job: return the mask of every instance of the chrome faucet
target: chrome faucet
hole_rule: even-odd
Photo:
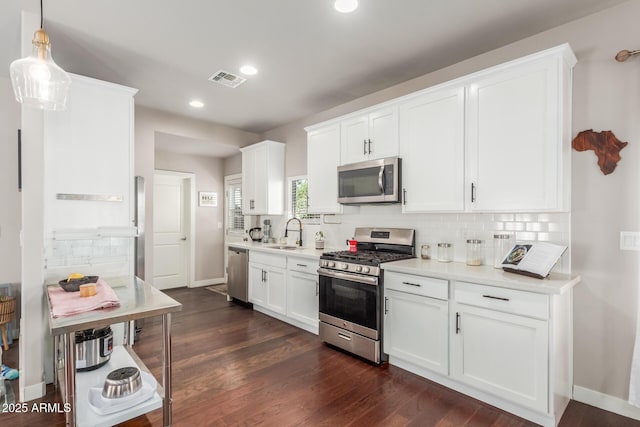
[[[294,220],[298,221],[299,225],[299,229],[298,230],[299,234],[299,238],[296,242],[297,246],[302,246],[302,225],[301,220],[295,217],[294,217],[290,219],[286,222],[285,229],[284,238],[288,237],[288,231],[289,231],[288,227],[290,222]],[[291,230],[294,231],[296,230]]]

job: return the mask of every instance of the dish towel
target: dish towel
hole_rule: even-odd
[[[640,408],[640,322],[636,329],[636,335],[634,348],[631,367],[629,390],[629,403]]]
[[[53,318],[64,317],[95,310],[120,306],[120,301],[111,287],[100,277],[96,283],[96,295],[89,297],[80,297],[80,292],[65,292],[62,288],[53,286],[47,288],[51,305],[51,313]]]

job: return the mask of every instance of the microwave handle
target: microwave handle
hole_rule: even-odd
[[[380,168],[380,170],[378,176],[378,183],[381,194],[384,195],[385,191],[384,184],[384,171],[385,167],[383,164]]]

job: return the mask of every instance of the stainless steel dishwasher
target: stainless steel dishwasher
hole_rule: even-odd
[[[248,302],[248,253],[247,249],[230,246],[228,248],[228,268],[227,273],[228,277],[227,290],[228,296],[246,303]]]

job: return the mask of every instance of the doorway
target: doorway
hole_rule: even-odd
[[[159,289],[168,289],[180,287],[191,286],[194,278],[195,226],[195,175],[190,173],[156,170],[154,174],[153,226],[154,234],[153,255],[154,259],[153,276],[153,285]]]

